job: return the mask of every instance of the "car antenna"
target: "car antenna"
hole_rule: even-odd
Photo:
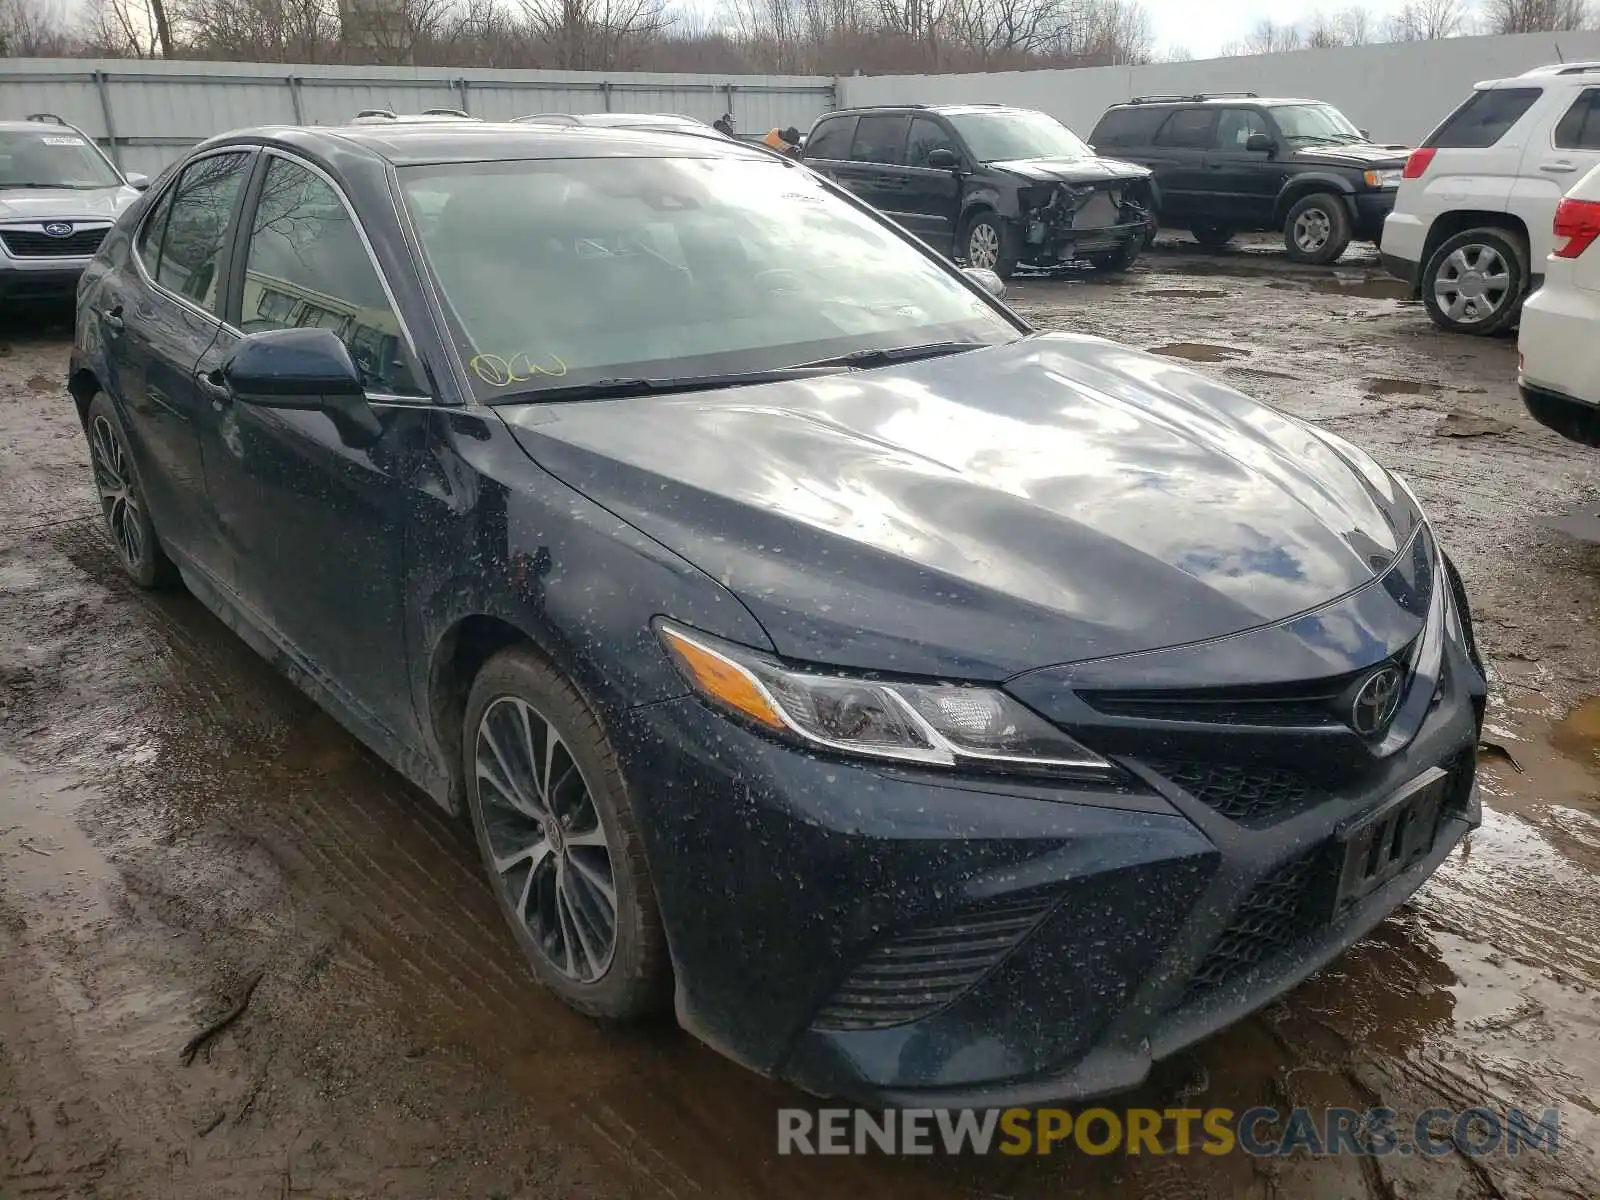
[[[1558,62],[1564,64],[1564,58],[1558,41],[1554,42],[1554,47],[1558,58]]]

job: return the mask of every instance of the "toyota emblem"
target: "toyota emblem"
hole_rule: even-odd
[[[69,236],[74,232],[74,227],[71,223],[61,222],[51,222],[43,225],[43,233],[53,238],[64,238]]]
[[[1352,703],[1351,726],[1361,736],[1374,736],[1384,731],[1394,716],[1401,698],[1403,677],[1399,667],[1389,663],[1370,674],[1361,685]]]

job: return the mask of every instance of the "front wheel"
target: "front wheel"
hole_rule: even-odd
[[[1286,253],[1294,261],[1318,265],[1332,263],[1342,255],[1352,239],[1352,221],[1345,203],[1339,196],[1329,193],[1315,193],[1301,199],[1291,207],[1285,219],[1284,238]]]
[[[1119,250],[1108,253],[1092,254],[1085,256],[1093,272],[1097,274],[1121,273],[1128,270],[1134,265],[1144,245],[1142,239],[1129,242]]]
[[[1485,227],[1467,230],[1444,241],[1425,264],[1420,283],[1422,299],[1431,320],[1442,330],[1481,336],[1493,335],[1509,327],[1517,319],[1527,282],[1526,253],[1519,240],[1505,230]]]
[[[581,1013],[615,1022],[636,1018],[662,1007],[670,994],[670,971],[665,941],[644,852],[616,756],[596,716],[573,686],[529,646],[497,653],[478,674],[469,693],[463,730],[463,762],[469,811],[480,851],[502,912],[538,980]]]
[[[981,212],[974,215],[965,226],[958,246],[968,266],[993,270],[1001,279],[1009,279],[1013,274],[1018,261],[1017,237],[1010,223],[992,212]]]

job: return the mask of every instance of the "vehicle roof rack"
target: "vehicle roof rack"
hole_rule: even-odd
[[[1233,98],[1258,98],[1258,93],[1251,91],[1222,91],[1179,95],[1158,95],[1134,97],[1124,103],[1131,104],[1166,103],[1175,102],[1198,102],[1212,99]]]
[[[28,114],[25,120],[32,122],[49,123],[68,128],[73,128],[67,121],[57,114],[45,112]]]
[[[1518,77],[1541,76],[1562,76],[1584,74],[1600,71],[1600,62],[1590,61],[1579,61],[1581,62],[1549,64],[1531,68],[1521,73]]]
[[[375,108],[361,110],[356,114],[356,118],[381,117],[395,118],[396,114],[393,110]]]
[[[470,117],[470,114],[463,110],[455,108],[443,107],[424,109],[422,115],[435,116],[447,116]]]

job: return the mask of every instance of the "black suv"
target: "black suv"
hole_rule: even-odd
[[[804,143],[804,161],[875,207],[939,251],[1007,277],[1020,262],[1043,267],[1079,260],[1100,271],[1121,271],[1132,265],[1153,229],[1150,172],[1141,166],[1097,158],[1086,144],[1056,119],[1037,111],[990,104],[878,106],[837,111],[817,119]]]
[[[1108,108],[1090,137],[1095,150],[1147,165],[1154,171],[1159,222],[1166,227],[1187,227],[1204,247],[1221,248],[1237,231],[1281,229],[1289,258],[1319,265],[1337,260],[1353,238],[1377,242],[1393,204],[1408,150],[1404,147],[1375,145],[1335,107],[1312,99],[1263,99],[1249,92],[1139,98]]]

